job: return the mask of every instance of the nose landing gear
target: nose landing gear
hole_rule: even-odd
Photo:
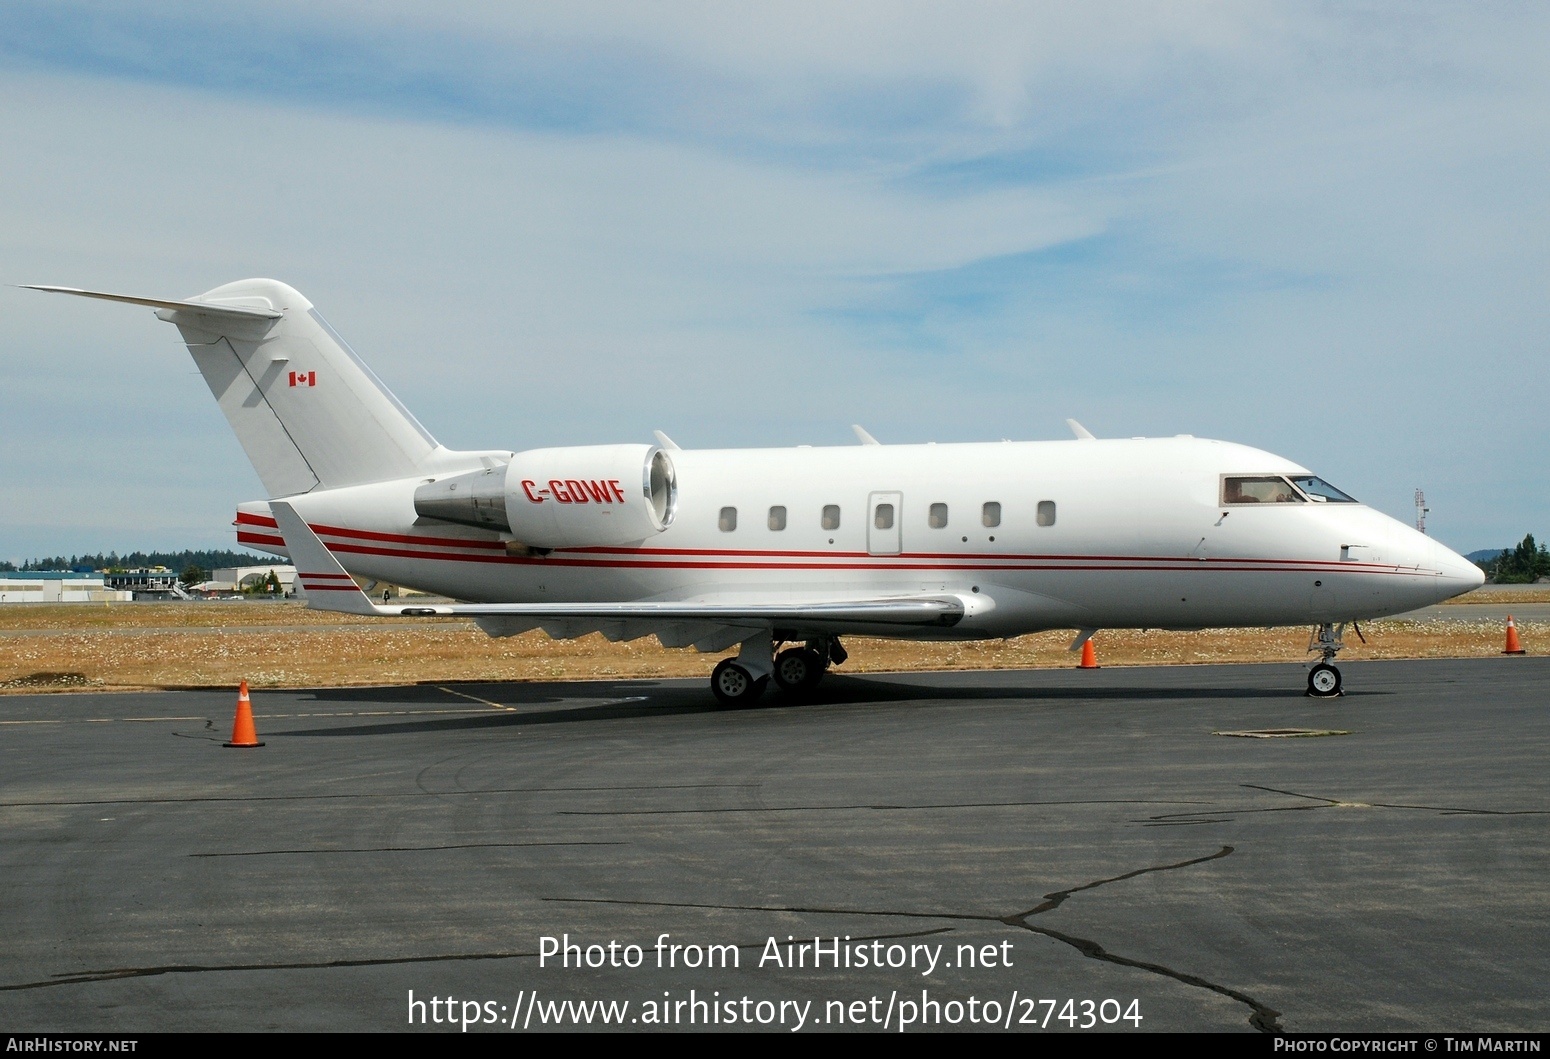
[[[1306,694],[1311,697],[1331,698],[1343,695],[1341,673],[1332,661],[1343,647],[1343,636],[1347,623],[1342,622],[1337,625],[1333,623],[1324,623],[1316,627],[1308,645],[1309,652],[1319,652],[1323,659],[1310,669]],[[1360,629],[1352,622],[1353,631],[1365,642]]]

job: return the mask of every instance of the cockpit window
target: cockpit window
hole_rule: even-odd
[[[1295,490],[1286,479],[1278,476],[1257,477],[1226,477],[1223,481],[1223,503],[1228,505],[1259,503],[1303,503],[1305,498]]]
[[[1354,498],[1344,493],[1318,477],[1310,476],[1293,476],[1290,480],[1306,493],[1312,500],[1319,502],[1358,503]]]

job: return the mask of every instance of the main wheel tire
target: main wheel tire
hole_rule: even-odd
[[[761,698],[769,678],[756,679],[743,667],[733,659],[724,659],[714,668],[711,678],[711,687],[714,695],[723,707],[732,708],[749,706]]]
[[[776,683],[784,693],[795,695],[803,695],[811,691],[822,678],[824,671],[823,658],[815,651],[805,648],[793,648],[783,652],[775,659],[773,676]]]
[[[1326,698],[1339,696],[1342,692],[1342,680],[1339,670],[1334,666],[1327,663],[1321,663],[1314,666],[1309,672],[1307,695],[1314,697]]]

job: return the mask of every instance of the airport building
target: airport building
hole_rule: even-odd
[[[0,603],[123,602],[130,602],[134,597],[133,591],[107,586],[104,574],[48,571],[25,571],[21,572],[0,572]]]
[[[152,570],[109,572],[103,575],[106,588],[132,592],[135,599],[152,599],[172,597],[184,599],[190,598],[179,583],[179,575],[163,568]]]
[[[288,596],[299,595],[295,581],[296,571],[295,566],[278,564],[217,569],[211,572],[210,580],[193,587],[202,592],[237,592],[262,585],[272,571],[280,585],[281,593]]]

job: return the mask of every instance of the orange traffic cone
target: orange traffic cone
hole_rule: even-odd
[[[1078,668],[1089,669],[1099,668],[1096,658],[1095,650],[1092,639],[1089,639],[1083,643],[1082,656]]]
[[[241,748],[256,748],[264,745],[257,737],[252,712],[247,682],[243,680],[240,686],[231,741],[222,745],[226,747]]]
[[[1513,618],[1510,614],[1507,619],[1505,650],[1501,653],[1508,655],[1517,655],[1526,654],[1525,650],[1521,647]]]

